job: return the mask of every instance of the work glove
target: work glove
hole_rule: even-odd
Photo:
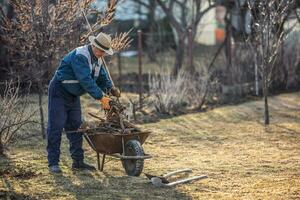
[[[120,90],[116,87],[112,87],[110,91],[111,95],[119,98],[121,95],[121,94]]]
[[[104,96],[99,100],[101,104],[103,109],[106,110],[110,110],[110,104],[111,98],[107,97],[108,96]]]

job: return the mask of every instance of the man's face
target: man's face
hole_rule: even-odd
[[[92,46],[92,50],[94,54],[98,59],[104,56],[105,54],[105,52],[99,49],[94,46]]]

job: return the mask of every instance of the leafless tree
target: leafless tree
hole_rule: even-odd
[[[249,7],[252,12],[254,22],[253,33],[253,40],[249,42],[251,48],[256,56],[257,62],[261,73],[262,83],[263,96],[264,100],[264,122],[266,125],[270,123],[269,114],[268,99],[270,82],[272,82],[273,72],[274,66],[280,52],[284,34],[278,26],[282,26],[288,14],[289,9],[293,6],[293,0],[272,0],[268,1],[257,1],[254,3],[249,3]]]
[[[150,61],[155,62],[157,61],[156,56],[156,51],[158,50],[158,46],[152,44],[155,44],[155,41],[157,37],[155,37],[158,30],[157,24],[156,21],[156,16],[157,4],[155,0],[131,0],[134,2],[139,6],[140,6],[146,9],[146,13],[142,13],[142,9],[138,9],[139,15],[145,15],[148,21],[149,35],[148,33],[146,42],[148,46],[148,50],[147,53]]]
[[[0,13],[0,29],[4,31],[0,36],[1,43],[3,43],[7,51],[10,58],[11,66],[1,66],[11,78],[20,77],[21,82],[31,81],[37,88],[39,96],[39,104],[41,120],[41,131],[44,137],[44,117],[42,105],[42,98],[45,84],[47,83],[53,70],[51,66],[57,66],[58,61],[65,52],[76,47],[80,44],[85,43],[89,35],[96,34],[101,31],[103,27],[111,23],[114,17],[118,0],[113,0],[107,1],[107,8],[103,11],[99,11],[90,6],[94,0],[59,0],[54,4],[49,4],[49,0],[11,0],[10,3],[13,7],[14,13],[14,18],[8,18],[1,6]],[[129,45],[130,41],[127,33],[122,33],[113,38],[113,47],[115,51],[125,48]],[[88,15],[93,15],[97,16],[97,20],[92,25],[88,20]]]
[[[198,26],[203,16],[209,11],[217,5],[214,1],[196,0],[170,0],[166,1],[160,0],[156,0],[156,1],[163,11],[169,20],[171,25],[175,31],[177,35],[177,39],[176,56],[175,55],[176,60],[174,65],[173,74],[177,74],[182,66],[184,57],[184,52],[186,45],[186,41],[189,33],[189,29],[193,30],[192,31],[192,39],[194,40],[195,36],[197,32]],[[190,71],[194,71],[194,66],[192,65],[188,67],[190,67]],[[204,7],[205,3],[209,3],[207,7]]]

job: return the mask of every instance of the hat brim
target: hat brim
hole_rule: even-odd
[[[91,44],[93,45],[97,48],[105,52],[109,55],[113,55],[114,52],[113,52],[112,48],[111,48],[107,50],[106,50],[102,48],[94,41],[96,37],[94,36],[89,36],[89,38],[88,38]]]

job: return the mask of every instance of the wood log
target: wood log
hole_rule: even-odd
[[[102,118],[94,114],[90,113],[88,113],[89,115],[95,118],[101,120],[99,121],[105,122],[105,119]]]

